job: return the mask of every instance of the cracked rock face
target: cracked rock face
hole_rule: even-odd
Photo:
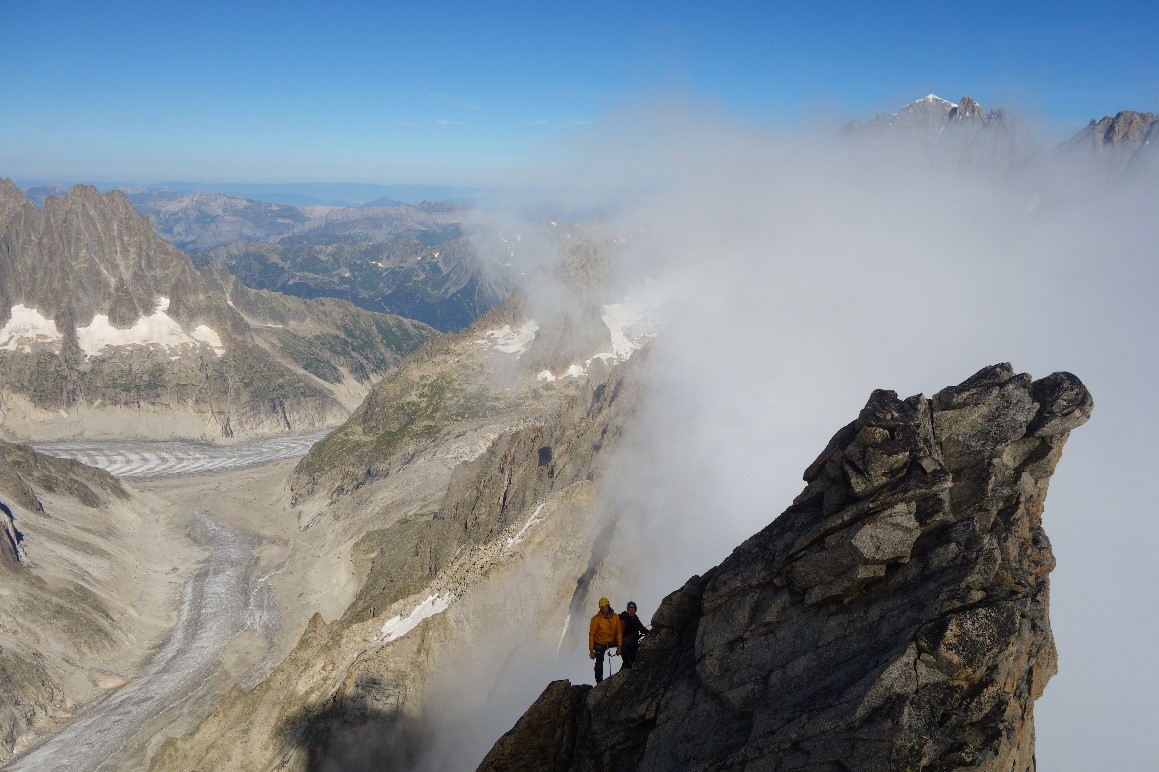
[[[1080,380],[1065,372],[1035,381],[1003,364],[985,368],[958,386],[902,400],[892,391],[875,391],[856,421],[841,429],[805,474],[806,488],[783,514],[736,549],[723,563],[667,597],[653,618],[654,631],[640,648],[636,666],[594,688],[555,682],[488,754],[480,769],[625,770],[629,769],[866,770],[998,770],[1022,772],[1034,769],[1033,705],[1056,670],[1056,654],[1048,620],[1048,577],[1055,562],[1041,520],[1048,482],[1070,431],[1088,420],[1094,403]]]

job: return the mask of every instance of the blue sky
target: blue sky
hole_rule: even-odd
[[[969,93],[986,106],[1005,106],[1042,121],[1060,137],[1089,120],[1124,109],[1159,110],[1159,3],[971,3],[783,4],[767,2],[578,4],[563,10],[541,3],[159,3],[131,2],[31,4],[0,0],[0,175],[29,180],[359,181],[385,183],[490,184],[620,111],[668,99],[689,99],[773,127],[820,116],[833,122],[890,110],[933,91],[952,100]]]

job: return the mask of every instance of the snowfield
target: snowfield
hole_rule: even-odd
[[[31,344],[53,344],[59,354],[59,344],[63,337],[56,325],[55,321],[45,318],[38,309],[26,307],[20,303],[11,307],[9,320],[0,331],[0,350],[21,350],[25,353],[31,353]]]
[[[140,318],[130,328],[122,329],[110,325],[108,314],[97,314],[87,327],[77,327],[77,337],[80,346],[88,358],[98,354],[105,348],[138,345],[158,345],[167,349],[205,345],[210,347],[219,358],[225,351],[220,335],[206,324],[199,325],[190,333],[186,333],[177,322],[166,314],[171,300],[162,296],[158,301],[154,313]],[[50,344],[58,354],[63,337],[54,320],[48,319],[37,309],[18,304],[10,308],[10,319],[0,331],[0,350],[19,350],[30,354],[32,345]]]
[[[581,364],[573,363],[558,375],[549,370],[543,370],[536,375],[537,379],[544,382],[551,382],[565,378],[585,376],[594,362],[601,361],[610,366],[626,361],[637,350],[656,335],[659,327],[657,320],[658,310],[663,301],[662,292],[658,293],[654,288],[647,288],[642,292],[628,296],[623,303],[604,305],[602,319],[608,329],[612,345],[612,351],[596,353]]]
[[[522,541],[529,528],[541,521],[539,515],[546,504],[545,502],[538,505],[528,520],[516,534],[506,540],[506,544],[505,551],[509,550]]]
[[[509,325],[505,325],[501,328],[484,332],[484,338],[476,341],[476,344],[489,346],[501,352],[520,356],[530,347],[539,329],[539,323],[530,319],[514,331]]]
[[[407,617],[395,616],[386,621],[381,629],[383,643],[389,643],[405,635],[416,627],[424,620],[445,611],[454,599],[453,595],[449,593],[445,595],[437,594],[429,596],[421,603],[411,611]]]
[[[87,356],[93,356],[108,346],[146,345],[155,344],[167,348],[176,348],[189,345],[208,345],[219,357],[225,352],[217,332],[205,325],[200,325],[190,334],[185,333],[181,326],[166,313],[170,304],[170,298],[160,297],[153,315],[139,318],[130,328],[120,329],[112,326],[107,315],[97,314],[88,326],[77,328],[78,342]]]

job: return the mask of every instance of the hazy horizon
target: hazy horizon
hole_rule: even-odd
[[[1045,126],[1055,136],[1121,110],[1159,109],[1159,6],[1130,1],[1111,6],[1010,4],[925,7],[906,3],[776,6],[749,0],[710,8],[689,2],[547,9],[525,1],[494,8],[456,1],[400,7],[351,0],[327,9],[264,2],[161,7],[138,0],[118,0],[98,6],[69,0],[49,6],[10,4],[0,29],[0,103],[7,108],[0,129],[0,174],[22,179],[295,181],[332,180],[402,184],[503,185],[622,110],[634,110],[656,101],[711,99],[739,118],[773,131],[823,115],[837,122],[891,111],[931,92],[953,101],[969,94],[987,108],[1004,107]]]

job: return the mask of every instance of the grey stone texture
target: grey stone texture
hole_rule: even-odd
[[[807,486],[786,511],[703,576],[695,576],[661,603],[634,667],[594,688],[555,682],[484,759],[480,770],[766,770],[770,772],[860,770],[996,770],[1026,772],[1035,769],[1033,705],[1056,670],[1056,652],[1048,621],[1048,576],[1055,562],[1041,521],[1047,486],[1071,430],[1088,420],[1093,406],[1090,394],[1074,375],[1059,372],[1037,381],[1000,363],[928,398],[875,390],[856,420],[840,430],[804,475]]]

